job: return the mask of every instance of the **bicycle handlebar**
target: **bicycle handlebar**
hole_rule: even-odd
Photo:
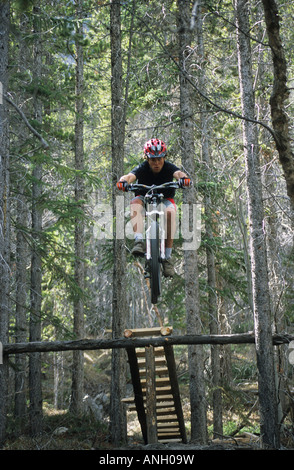
[[[157,185],[148,186],[143,184],[136,184],[138,183],[129,184],[126,189],[128,191],[135,191],[139,189],[146,189],[148,190],[146,194],[148,194],[149,191],[154,190],[168,188],[173,188],[177,189],[180,188],[180,184],[179,181],[175,181],[177,182],[167,182],[157,186]]]

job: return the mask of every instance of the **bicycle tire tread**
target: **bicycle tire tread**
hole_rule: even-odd
[[[152,304],[156,304],[161,292],[160,266],[159,251],[159,227],[158,222],[153,221],[151,227],[151,251],[150,270],[151,280],[150,284],[151,288],[151,300]]]

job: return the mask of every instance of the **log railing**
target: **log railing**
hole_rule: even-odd
[[[23,353],[40,352],[68,351],[77,350],[88,350],[142,347],[152,346],[206,344],[251,344],[255,343],[254,333],[250,333],[219,335],[186,335],[162,337],[139,338],[141,337],[132,338],[98,339],[85,339],[65,341],[46,341],[34,342],[12,343],[2,345],[2,352],[4,356]],[[272,338],[274,345],[287,344],[294,340],[294,335],[285,334],[274,334]]]

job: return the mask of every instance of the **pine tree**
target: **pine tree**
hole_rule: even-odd
[[[10,183],[9,172],[10,168],[9,149],[9,119],[6,99],[5,98],[8,87],[8,58],[10,1],[3,1],[0,5],[0,48],[1,52],[0,59],[0,145],[1,152],[0,167],[0,276],[1,280],[0,287],[0,340],[2,344],[8,343],[9,335],[9,302],[10,280]],[[8,359],[4,358],[3,363],[0,367],[0,447],[3,444],[6,433],[6,419],[8,407]]]
[[[118,221],[122,214],[116,212],[116,183],[123,173],[125,116],[124,109],[122,79],[121,23],[121,3],[114,0],[110,6],[111,63],[112,78],[111,83],[111,136],[112,158],[112,201],[114,221]],[[114,338],[122,335],[126,325],[127,313],[125,281],[125,267],[126,263],[125,244],[119,233],[114,228],[113,247],[113,276],[112,319],[112,334]],[[114,443],[123,443],[126,439],[126,417],[124,407],[121,400],[124,396],[126,363],[125,355],[125,351],[113,349],[112,354],[111,406],[110,416],[111,426],[111,438]]]
[[[189,3],[184,0],[178,0],[179,29],[179,52],[180,74],[180,101],[181,123],[181,149],[183,166],[189,173],[195,182],[196,176],[194,154],[195,156],[193,113],[193,99],[191,86],[186,77],[190,74],[191,54],[191,35],[189,29],[189,22],[191,13]],[[205,443],[207,439],[205,389],[203,373],[203,349],[193,346],[189,346],[189,371],[191,414],[191,440]],[[186,305],[187,325],[189,325],[189,334],[200,334],[201,330],[201,326],[199,296],[199,284],[198,263],[197,250],[195,246],[184,250],[185,289]],[[193,214],[193,207],[196,203],[195,194],[192,190],[184,192],[184,202],[189,208],[190,214]]]
[[[81,22],[84,14],[83,8],[84,8],[83,0],[77,0],[76,5],[76,16],[77,20],[76,37],[76,54],[75,58],[76,62],[75,79],[76,86],[75,107],[75,168],[76,172],[75,181],[75,202],[80,211],[78,215],[75,219],[75,259],[74,274],[76,284],[80,292],[74,298],[74,333],[77,338],[82,338],[84,334],[84,299],[85,277],[85,270],[84,259],[85,253],[84,216],[83,218],[85,191],[83,174],[84,166],[84,65],[84,58],[82,42],[83,40],[83,26]],[[81,414],[83,409],[84,385],[84,356],[83,351],[74,351],[73,358],[72,392],[71,401],[71,411],[77,414]]]
[[[42,262],[40,250],[40,241],[42,229],[42,210],[40,206],[40,202],[42,194],[42,163],[37,160],[41,157],[38,155],[34,163],[32,173],[32,211],[31,215],[32,223],[32,233],[33,243],[31,257],[30,315],[30,341],[40,341],[42,333],[41,313],[42,297]],[[35,436],[41,434],[43,425],[42,420],[43,416],[42,405],[42,388],[41,353],[32,353],[29,358],[29,376],[30,398],[30,421],[31,433]],[[40,11],[39,7],[34,7],[34,31],[35,35],[34,40],[34,82],[35,86],[34,95],[34,117],[37,123],[41,126],[43,113],[42,104],[38,96],[42,73],[42,51],[40,37],[40,26],[38,20],[38,15]]]
[[[271,323],[271,310],[265,237],[264,232],[264,217],[260,171],[259,151],[257,126],[252,122],[244,121],[243,126],[244,151],[246,162],[246,173],[248,197],[248,208],[250,232],[251,254],[251,263],[256,350],[259,375],[259,400],[260,406],[262,443],[265,448],[279,448],[279,441],[277,415],[277,402],[275,386],[275,380]],[[253,87],[249,33],[249,16],[247,0],[236,0],[238,51],[241,97],[243,113],[245,117],[254,120],[255,114],[255,101]]]

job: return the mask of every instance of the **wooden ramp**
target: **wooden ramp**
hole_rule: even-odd
[[[173,346],[167,344],[163,347],[150,346],[143,348],[127,348],[128,357],[134,392],[134,397],[123,399],[123,402],[129,405],[129,410],[136,410],[141,427],[142,432],[145,443],[168,442],[182,442],[186,443],[186,434],[181,402],[177,377]],[[125,337],[140,337],[167,336],[172,333],[172,328],[168,327],[160,327],[156,328],[125,330]]]

